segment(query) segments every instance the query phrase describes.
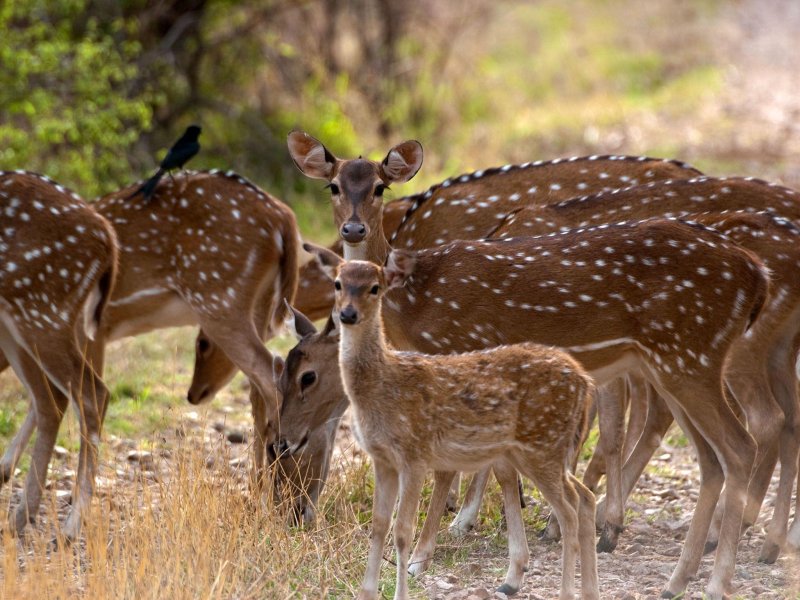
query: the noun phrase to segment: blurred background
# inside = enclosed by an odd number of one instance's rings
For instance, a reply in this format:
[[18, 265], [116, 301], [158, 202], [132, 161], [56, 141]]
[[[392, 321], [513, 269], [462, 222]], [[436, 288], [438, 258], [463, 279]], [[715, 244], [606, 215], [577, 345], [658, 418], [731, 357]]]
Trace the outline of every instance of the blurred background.
[[752, 175], [800, 187], [800, 6], [796, 0], [671, 0], [658, 3], [629, 0], [516, 0], [4, 0], [0, 10], [0, 169], [23, 168], [42, 172], [92, 198], [148, 175], [188, 123], [203, 124], [202, 151], [190, 166], [233, 168], [296, 207], [307, 234], [324, 233], [330, 220], [326, 195], [294, 169], [285, 148], [286, 133], [297, 126], [322, 139], [337, 155], [382, 157], [392, 144], [411, 137], [423, 142], [426, 162], [417, 178], [394, 192], [396, 197], [466, 170], [560, 156], [605, 153], [642, 154], [681, 158], [712, 174]]

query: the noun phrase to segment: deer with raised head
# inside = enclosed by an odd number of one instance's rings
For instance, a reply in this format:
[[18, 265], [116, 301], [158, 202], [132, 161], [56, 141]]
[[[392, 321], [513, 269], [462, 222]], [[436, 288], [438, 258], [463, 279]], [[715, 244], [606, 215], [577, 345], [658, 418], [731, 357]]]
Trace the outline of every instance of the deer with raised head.
[[[424, 355], [390, 350], [385, 339], [380, 314], [381, 299], [389, 288], [403, 285], [405, 273], [362, 261], [344, 262], [331, 253], [339, 263], [335, 272], [336, 310], [341, 326], [339, 357], [343, 383], [353, 408], [358, 442], [372, 456], [375, 475], [373, 526], [367, 569], [359, 598], [377, 597], [379, 570], [392, 513], [399, 491], [399, 503], [394, 529], [397, 564], [396, 599], [408, 597], [407, 572], [418, 502], [427, 470], [450, 472], [492, 465], [502, 485], [509, 536], [510, 567], [500, 591], [511, 595], [519, 590], [529, 556], [517, 493], [516, 470], [533, 480], [553, 507], [564, 532], [561, 598], [574, 598], [575, 559], [580, 554], [583, 598], [598, 598], [596, 562], [594, 551], [594, 497], [567, 469], [582, 439], [592, 382], [577, 362], [564, 352], [531, 344], [508, 346], [463, 355]], [[303, 402], [284, 402], [282, 409], [296, 428], [282, 432], [281, 450], [291, 454], [304, 446], [310, 425], [320, 425], [292, 415], [294, 410], [304, 411]]]
[[[478, 239], [489, 237], [512, 214], [524, 207], [544, 205], [568, 198], [658, 181], [694, 178], [703, 174], [695, 168], [679, 161], [638, 156], [606, 156], [595, 155], [531, 162], [484, 169], [449, 178], [420, 193], [392, 200], [382, 205], [376, 202], [369, 202], [360, 207], [361, 221], [373, 222], [375, 214], [382, 213], [381, 222], [383, 233], [393, 247], [416, 249], [431, 247], [457, 239]], [[320, 272], [317, 261], [310, 261], [301, 267], [295, 308], [314, 321], [328, 316], [333, 305], [333, 293], [327, 276]], [[306, 164], [302, 149], [314, 139], [302, 132], [292, 132], [289, 139], [291, 153], [297, 165]], [[343, 242], [341, 238], [328, 248], [343, 256]], [[380, 232], [374, 230], [373, 235], [380, 237]]]
[[[702, 223], [730, 236], [732, 240], [758, 255], [773, 273], [777, 288], [764, 308], [757, 326], [736, 344], [730, 358], [727, 381], [747, 420], [749, 430], [758, 444], [755, 478], [749, 489], [748, 503], [744, 518], [746, 527], [755, 521], [779, 453], [782, 459], [781, 480], [775, 514], [760, 559], [772, 563], [785, 539], [792, 485], [796, 475], [800, 426], [794, 376], [785, 366], [793, 362], [799, 348], [792, 340], [800, 331], [800, 288], [794, 285], [794, 271], [800, 263], [794, 224], [784, 219], [751, 211], [768, 210], [800, 223], [800, 198], [794, 190], [752, 178], [701, 178], [659, 182], [633, 188], [581, 197], [542, 207], [527, 207], [510, 216], [495, 234], [498, 239], [522, 235], [546, 235], [576, 227], [596, 226], [616, 218], [639, 219], [662, 216], [677, 216]], [[669, 426], [672, 417], [665, 411], [653, 406], [653, 416], [642, 439], [642, 447], [632, 458], [633, 467], [624, 471], [625, 498], [660, 441], [659, 429]], [[600, 549], [614, 549], [622, 523], [624, 503], [615, 493], [623, 490], [610, 489], [607, 501], [598, 512], [604, 513], [607, 523], [600, 544]], [[721, 513], [719, 509], [710, 537], [710, 548], [716, 543]], [[587, 482], [592, 488], [596, 482], [596, 473], [590, 472]], [[703, 290], [694, 290], [695, 302], [702, 302]]]
[[[667, 400], [671, 410], [696, 447], [703, 476], [697, 507], [679, 561], [665, 593], [678, 595], [697, 571], [708, 527], [724, 481], [724, 515], [714, 569], [707, 589], [712, 598], [722, 597], [731, 585], [744, 500], [756, 449], [755, 442], [731, 410], [721, 378], [730, 345], [748, 329], [766, 299], [768, 278], [760, 260], [713, 231], [672, 221], [656, 221], [651, 223], [605, 226], [550, 237], [481, 242], [456, 242], [414, 254], [393, 253], [393, 258], [415, 271], [404, 288], [388, 294], [383, 306], [387, 337], [394, 346], [426, 352], [457, 352], [528, 340], [553, 345], [572, 352], [601, 385], [627, 373], [641, 371]], [[295, 162], [314, 176], [325, 176], [335, 185], [334, 214], [354, 215], [374, 201], [386, 182], [411, 178], [421, 164], [421, 148], [413, 141], [394, 147], [382, 162], [337, 159], [315, 140], [292, 145]], [[363, 247], [354, 247], [355, 252], [381, 265], [389, 255], [389, 244], [364, 237]], [[690, 287], [675, 284], [686, 281], [707, 292], [703, 305], [677, 303]], [[367, 229], [380, 228], [380, 220], [366, 224]], [[691, 330], [691, 339], [682, 336]]]
[[[96, 214], [80, 197], [45, 177], [22, 171], [0, 173], [0, 349], [33, 398], [30, 413], [22, 428], [28, 437], [36, 430], [37, 437], [22, 497], [9, 519], [11, 531], [20, 532], [37, 517], [48, 468], [61, 421], [70, 401], [74, 404], [80, 421], [80, 451], [78, 472], [72, 496], [72, 505], [62, 531], [67, 541], [76, 539], [93, 493], [102, 420], [108, 394], [86, 345], [101, 329], [116, 273], [117, 249], [114, 232], [106, 220]], [[23, 446], [10, 447], [0, 463], [0, 486], [12, 476]]]
[[[277, 402], [271, 368], [272, 358], [261, 340], [273, 336], [287, 315], [282, 300], [294, 297], [298, 272], [299, 236], [292, 210], [234, 172], [186, 172], [160, 182], [151, 199], [130, 196], [137, 183], [99, 199], [93, 207], [115, 227], [120, 248], [117, 284], [93, 344], [94, 369], [102, 371], [104, 343], [160, 328], [187, 325], [201, 325], [196, 350], [209, 372], [204, 385], [193, 385], [188, 395], [191, 403], [208, 401], [240, 368], [252, 382], [251, 397], [255, 433], [254, 468], [258, 481], [263, 472], [265, 445], [269, 440], [269, 427], [277, 423]], [[29, 415], [2, 462], [4, 468], [12, 470], [18, 455], [30, 437], [33, 415]]]

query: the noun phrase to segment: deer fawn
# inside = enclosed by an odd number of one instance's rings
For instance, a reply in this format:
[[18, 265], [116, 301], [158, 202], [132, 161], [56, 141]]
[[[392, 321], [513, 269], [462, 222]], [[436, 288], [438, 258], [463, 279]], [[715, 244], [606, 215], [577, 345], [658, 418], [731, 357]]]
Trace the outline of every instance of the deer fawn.
[[[800, 203], [794, 190], [750, 178], [716, 178], [703, 177], [681, 181], [669, 181], [577, 198], [542, 207], [527, 207], [510, 216], [495, 234], [500, 239], [521, 235], [545, 235], [575, 227], [596, 226], [615, 218], [639, 219], [657, 216], [678, 216], [702, 223], [726, 234], [734, 241], [758, 255], [775, 276], [776, 289], [764, 309], [756, 327], [737, 343], [730, 359], [726, 379], [746, 417], [749, 430], [758, 444], [755, 478], [750, 487], [745, 519], [746, 527], [755, 521], [779, 453], [782, 458], [781, 481], [775, 513], [761, 556], [762, 561], [773, 562], [785, 538], [792, 486], [797, 469], [799, 419], [794, 377], [786, 366], [791, 364], [799, 349], [793, 339], [799, 332], [800, 289], [793, 285], [793, 272], [800, 264], [794, 225], [783, 219], [763, 214], [748, 216], [749, 211], [764, 210], [784, 215], [800, 223]], [[653, 417], [643, 440], [644, 453], [638, 452], [631, 458], [638, 466], [624, 472], [623, 478], [626, 497], [661, 438], [654, 432], [672, 422], [668, 413], [653, 406]], [[623, 515], [624, 502], [610, 488], [608, 500], [598, 512], [605, 513], [609, 526], [604, 528], [599, 548], [608, 550], [615, 547]], [[716, 544], [721, 513], [719, 506], [710, 538], [710, 548]], [[592, 487], [596, 482], [596, 474], [588, 473], [587, 483]], [[702, 291], [695, 290], [696, 302], [702, 302]], [[746, 212], [742, 214], [730, 213], [731, 209]]]
[[[299, 236], [292, 210], [233, 172], [186, 172], [161, 182], [150, 200], [130, 196], [135, 184], [99, 199], [93, 207], [115, 227], [120, 244], [118, 281], [93, 345], [100, 347], [92, 352], [96, 371], [102, 372], [104, 343], [164, 327], [199, 324], [202, 328], [197, 343], [198, 364], [188, 396], [191, 403], [205, 402], [241, 368], [252, 383], [251, 398], [255, 432], [254, 459], [256, 476], [261, 478], [269, 426], [277, 421], [277, 405], [271, 368], [272, 357], [262, 343], [262, 337], [271, 337], [286, 317], [282, 298], [293, 298], [296, 289]], [[33, 416], [29, 415], [6, 456], [11, 457], [28, 442]], [[13, 469], [14, 459], [3, 463]]]
[[[529, 344], [501, 347], [471, 354], [438, 356], [392, 351], [385, 342], [380, 315], [381, 298], [389, 287], [402, 286], [405, 274], [361, 261], [353, 261], [336, 267], [336, 312], [341, 323], [340, 364], [345, 389], [354, 409], [357, 439], [373, 458], [375, 485], [372, 543], [360, 598], [375, 598], [384, 543], [398, 491], [400, 498], [394, 530], [398, 564], [395, 598], [407, 598], [408, 559], [419, 498], [426, 470], [457, 471], [491, 464], [502, 483], [509, 534], [510, 565], [501, 592], [516, 593], [529, 557], [519, 504], [515, 469], [534, 480], [552, 506], [564, 530], [561, 599], [574, 597], [575, 558], [580, 551], [584, 598], [598, 598], [593, 526], [594, 502], [591, 492], [571, 475], [567, 468], [581, 441], [592, 382], [575, 360], [560, 351]], [[292, 453], [305, 444], [308, 427], [282, 432], [281, 449]], [[294, 405], [282, 406], [294, 424], [304, 420], [291, 417]]]
[[[76, 539], [93, 493], [102, 419], [108, 394], [92, 355], [86, 355], [86, 342], [95, 336], [102, 325], [106, 307], [114, 284], [117, 255], [116, 238], [110, 225], [75, 194], [45, 177], [22, 171], [0, 173], [0, 349], [32, 396], [30, 414], [22, 427], [28, 438], [36, 429], [37, 437], [21, 501], [10, 518], [11, 531], [20, 532], [37, 516], [49, 464], [59, 427], [70, 400], [74, 403], [79, 416], [81, 437], [78, 473], [72, 496], [72, 506], [62, 531], [68, 541]], [[15, 465], [25, 444], [9, 447], [0, 463], [0, 486], [13, 475]]]
[[[768, 277], [761, 261], [711, 230], [669, 220], [582, 229], [550, 237], [484, 242], [456, 242], [414, 254], [393, 253], [391, 259], [415, 272], [403, 289], [389, 294], [383, 306], [387, 337], [394, 346], [426, 352], [464, 351], [523, 341], [556, 345], [573, 353], [601, 385], [630, 371], [640, 371], [666, 399], [674, 415], [696, 446], [703, 477], [698, 502], [683, 551], [666, 593], [679, 594], [697, 570], [711, 518], [724, 480], [724, 515], [715, 566], [707, 591], [713, 598], [723, 597], [731, 582], [746, 490], [756, 450], [755, 443], [730, 408], [721, 377], [730, 345], [749, 328], [767, 297]], [[334, 186], [334, 214], [357, 215], [365, 206], [376, 202], [382, 185], [411, 178], [421, 163], [421, 149], [415, 141], [394, 146], [382, 163], [363, 160], [339, 160], [312, 138], [293, 142], [295, 162], [313, 176], [328, 178]], [[380, 264], [389, 254], [388, 241], [366, 237], [351, 251]], [[697, 287], [705, 293], [701, 306], [688, 302]], [[380, 229], [380, 220], [365, 224], [366, 230]], [[620, 486], [619, 478], [608, 485]]]

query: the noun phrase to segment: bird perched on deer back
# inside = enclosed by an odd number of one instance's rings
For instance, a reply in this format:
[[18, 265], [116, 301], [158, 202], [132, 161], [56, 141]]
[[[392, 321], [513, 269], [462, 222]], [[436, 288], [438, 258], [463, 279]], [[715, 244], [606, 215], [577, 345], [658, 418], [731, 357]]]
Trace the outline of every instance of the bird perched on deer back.
[[190, 125], [183, 134], [168, 151], [155, 174], [137, 189], [129, 198], [131, 198], [141, 193], [146, 200], [149, 200], [153, 195], [160, 180], [164, 173], [176, 168], [182, 168], [184, 164], [197, 154], [200, 148], [198, 138], [201, 131], [201, 127], [197, 125]]

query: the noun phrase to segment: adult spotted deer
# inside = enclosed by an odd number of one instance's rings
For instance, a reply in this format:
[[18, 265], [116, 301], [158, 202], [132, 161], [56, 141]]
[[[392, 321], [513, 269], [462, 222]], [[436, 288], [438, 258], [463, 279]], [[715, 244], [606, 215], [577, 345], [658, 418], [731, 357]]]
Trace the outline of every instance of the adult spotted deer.
[[[746, 527], [755, 521], [780, 450], [781, 460], [781, 482], [775, 513], [761, 557], [764, 561], [773, 562], [785, 538], [792, 484], [796, 476], [800, 425], [797, 406], [798, 400], [791, 370], [785, 367], [793, 362], [798, 350], [794, 337], [800, 333], [800, 289], [793, 284], [793, 272], [800, 264], [794, 224], [784, 219], [750, 211], [765, 210], [783, 215], [800, 224], [800, 199], [794, 190], [752, 178], [701, 178], [667, 181], [571, 199], [547, 206], [525, 208], [510, 216], [495, 234], [498, 239], [522, 235], [546, 235], [576, 227], [596, 226], [618, 218], [639, 219], [662, 216], [677, 216], [700, 222], [730, 236], [735, 242], [757, 254], [773, 273], [777, 288], [762, 312], [757, 326], [737, 343], [730, 359], [727, 380], [747, 419], [749, 430], [758, 444], [755, 478], [751, 485], [745, 519]], [[657, 431], [671, 423], [669, 413], [654, 406], [648, 428], [640, 444], [650, 452], [637, 451], [632, 458], [635, 467], [626, 470], [623, 479], [626, 497], [660, 440]], [[613, 550], [622, 524], [623, 502], [615, 495], [622, 490], [612, 488], [603, 509], [607, 522], [599, 547]], [[694, 302], [703, 302], [701, 290], [689, 290]], [[709, 540], [716, 544], [720, 511]], [[597, 481], [593, 476], [590, 487]]]
[[[760, 260], [712, 231], [675, 222], [660, 222], [606, 226], [544, 238], [526, 238], [494, 242], [455, 242], [410, 256], [395, 252], [392, 259], [420, 269], [407, 283], [403, 293], [388, 294], [384, 307], [387, 336], [394, 346], [426, 352], [454, 352], [524, 341], [552, 344], [571, 351], [602, 385], [630, 371], [641, 371], [666, 399], [671, 411], [696, 446], [703, 477], [697, 506], [680, 559], [665, 593], [679, 594], [697, 570], [713, 512], [724, 480], [724, 515], [714, 569], [707, 590], [713, 598], [722, 597], [730, 587], [749, 476], [755, 456], [755, 443], [731, 410], [722, 382], [723, 369], [730, 345], [750, 327], [765, 300], [769, 280]], [[394, 147], [382, 162], [337, 159], [313, 138], [289, 139], [294, 161], [311, 176], [328, 178], [333, 187], [337, 225], [373, 201], [388, 182], [408, 180], [418, 169], [422, 160], [420, 144], [409, 141]], [[676, 306], [675, 296], [691, 288], [673, 283], [687, 281], [699, 288], [698, 267], [715, 278], [702, 306]], [[389, 242], [365, 235], [360, 245], [353, 245], [352, 254], [383, 264], [389, 252]], [[380, 219], [364, 226], [370, 232], [380, 227]], [[691, 340], [681, 337], [691, 330]]]
[[[72, 496], [72, 507], [62, 530], [67, 541], [76, 539], [93, 493], [102, 419], [108, 393], [86, 348], [87, 340], [95, 337], [101, 326], [115, 279], [117, 250], [114, 232], [106, 220], [96, 214], [80, 197], [45, 177], [22, 171], [0, 173], [0, 349], [33, 398], [32, 407], [23, 427], [28, 438], [36, 429], [37, 437], [22, 497], [10, 519], [11, 531], [19, 532], [37, 516], [49, 463], [61, 421], [70, 401], [76, 406], [80, 423], [80, 451], [78, 472]], [[11, 446], [0, 461], [0, 486], [11, 477], [23, 446]]]
[[[544, 205], [567, 198], [657, 181], [693, 178], [702, 175], [697, 169], [679, 161], [636, 156], [603, 156], [596, 155], [522, 163], [479, 170], [447, 179], [423, 192], [387, 202], [381, 207], [377, 201], [361, 205], [361, 219], [371, 223], [382, 210], [381, 224], [384, 234], [393, 247], [419, 249], [439, 245], [455, 239], [478, 239], [490, 236], [509, 216], [523, 207]], [[333, 305], [333, 293], [328, 277], [321, 272], [316, 261], [311, 261], [301, 267], [295, 307], [313, 321], [327, 317]], [[290, 136], [290, 148], [298, 165], [306, 164], [302, 149], [312, 142], [309, 135], [294, 131]], [[343, 243], [341, 239], [328, 248], [343, 256]], [[380, 231], [373, 234], [380, 237]]]
[[[150, 200], [130, 196], [136, 184], [103, 197], [95, 203], [95, 209], [115, 227], [119, 241], [119, 273], [116, 288], [94, 342], [101, 349], [94, 353], [95, 369], [102, 372], [102, 347], [106, 342], [160, 328], [184, 325], [202, 326], [196, 350], [214, 374], [208, 378], [219, 389], [241, 368], [252, 383], [251, 398], [255, 432], [254, 457], [256, 475], [262, 472], [269, 427], [277, 422], [277, 403], [271, 367], [272, 359], [261, 340], [272, 336], [286, 315], [282, 299], [295, 296], [299, 241], [294, 215], [288, 207], [233, 172], [187, 172], [161, 182]], [[195, 404], [209, 399], [216, 390], [210, 385], [190, 388], [189, 399]], [[32, 428], [24, 426], [12, 442], [12, 457], [27, 443]]]
[[[375, 491], [371, 547], [360, 598], [376, 598], [384, 543], [399, 490], [399, 503], [394, 529], [397, 564], [396, 600], [408, 598], [407, 569], [419, 498], [426, 472], [432, 468], [445, 473], [491, 464], [502, 485], [509, 535], [510, 566], [500, 591], [509, 594], [518, 591], [529, 556], [517, 493], [516, 469], [532, 479], [552, 506], [564, 531], [561, 598], [574, 598], [575, 560], [580, 553], [583, 597], [598, 598], [593, 522], [594, 497], [567, 469], [582, 440], [592, 382], [577, 362], [564, 352], [531, 344], [505, 346], [468, 354], [435, 356], [389, 350], [383, 331], [380, 313], [381, 298], [389, 288], [403, 285], [406, 272], [361, 261], [345, 262], [330, 252], [327, 258], [337, 261], [335, 311], [341, 323], [339, 362], [345, 389], [354, 409], [357, 440], [372, 456], [375, 473]], [[305, 444], [310, 426], [320, 423], [303, 419], [303, 402], [284, 402], [283, 409], [295, 428], [282, 432], [281, 450], [292, 453]], [[329, 417], [316, 413], [317, 420]]]

